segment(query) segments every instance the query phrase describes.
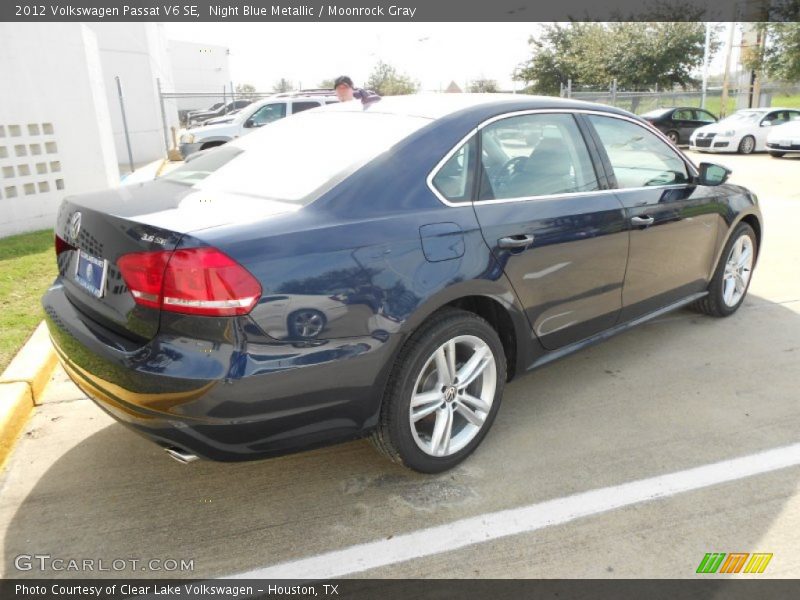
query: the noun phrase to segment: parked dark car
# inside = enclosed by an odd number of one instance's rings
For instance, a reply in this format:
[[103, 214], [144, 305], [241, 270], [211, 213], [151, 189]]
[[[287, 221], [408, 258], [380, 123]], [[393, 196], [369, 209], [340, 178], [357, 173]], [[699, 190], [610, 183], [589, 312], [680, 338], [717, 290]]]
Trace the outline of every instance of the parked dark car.
[[728, 170], [705, 162], [698, 167], [638, 117], [611, 107], [540, 96], [449, 95], [388, 98], [367, 107], [355, 102], [332, 105], [271, 123], [251, 135], [208, 151], [157, 181], [64, 199], [55, 224], [58, 277], [43, 299], [49, 329], [62, 364], [76, 383], [112, 416], [164, 447], [175, 458], [186, 462], [198, 457], [227, 461], [267, 457], [367, 435], [391, 459], [423, 472], [438, 472], [456, 465], [474, 450], [492, 426], [506, 381], [668, 311], [690, 304], [713, 317], [733, 314], [744, 299], [761, 240], [761, 216], [753, 193], [725, 182]]
[[231, 101], [212, 110], [189, 113], [187, 117], [190, 127], [199, 125], [208, 120], [220, 117], [238, 110], [252, 103], [253, 99], [238, 99], [240, 100]]
[[691, 107], [675, 107], [658, 109], [644, 113], [642, 117], [662, 132], [675, 144], [688, 144], [691, 135], [697, 128], [717, 122], [718, 118], [710, 112], [703, 109]]

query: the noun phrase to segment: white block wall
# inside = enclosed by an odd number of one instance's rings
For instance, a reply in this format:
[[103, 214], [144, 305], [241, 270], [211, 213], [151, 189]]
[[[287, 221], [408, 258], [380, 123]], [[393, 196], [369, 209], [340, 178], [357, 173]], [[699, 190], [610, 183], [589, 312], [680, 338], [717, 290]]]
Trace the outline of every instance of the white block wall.
[[[119, 76], [122, 84], [125, 106], [134, 163], [136, 167], [164, 158], [166, 154], [163, 124], [156, 80], [160, 79], [162, 89], [170, 91], [174, 86], [165, 33], [162, 25], [154, 23], [92, 23], [88, 25], [97, 36], [103, 73], [103, 82], [113, 129], [114, 142], [120, 169], [123, 173], [128, 171], [128, 156], [120, 105], [115, 78]], [[168, 134], [171, 140], [170, 126], [178, 126], [177, 110], [173, 102], [166, 105]]]
[[227, 90], [226, 99], [230, 102], [230, 86], [229, 49], [226, 47], [199, 43], [170, 40], [168, 46], [173, 75], [174, 89], [167, 90], [182, 93], [190, 92], [215, 94], [214, 96], [195, 98], [183, 98], [176, 100], [177, 109], [183, 110], [207, 108], [217, 102], [223, 102], [223, 86]]
[[89, 28], [78, 23], [0, 23], [0, 162], [0, 237], [23, 232], [52, 227], [58, 206], [65, 195], [103, 189], [118, 184], [119, 176], [111, 124], [96, 37]]

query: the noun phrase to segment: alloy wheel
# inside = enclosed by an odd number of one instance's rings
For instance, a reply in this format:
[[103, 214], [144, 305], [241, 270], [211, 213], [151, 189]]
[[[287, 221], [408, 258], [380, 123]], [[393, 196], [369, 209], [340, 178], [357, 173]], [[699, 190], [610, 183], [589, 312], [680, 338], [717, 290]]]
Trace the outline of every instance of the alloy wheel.
[[409, 419], [413, 437], [418, 447], [428, 455], [442, 457], [453, 455], [465, 447], [483, 427], [490, 412], [497, 386], [497, 368], [495, 358], [489, 345], [477, 336], [463, 335], [452, 338], [437, 348], [424, 364], [414, 386], [409, 411]]
[[745, 293], [751, 275], [754, 257], [753, 252], [753, 243], [749, 235], [741, 235], [732, 246], [726, 262], [723, 277], [723, 300], [728, 307], [736, 306], [740, 301]]

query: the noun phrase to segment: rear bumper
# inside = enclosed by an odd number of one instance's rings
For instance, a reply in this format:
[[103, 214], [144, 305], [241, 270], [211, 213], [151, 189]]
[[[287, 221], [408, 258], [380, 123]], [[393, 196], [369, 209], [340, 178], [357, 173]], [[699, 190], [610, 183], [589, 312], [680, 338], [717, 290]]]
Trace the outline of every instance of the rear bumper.
[[54, 285], [43, 298], [47, 324], [61, 363], [74, 382], [112, 417], [162, 446], [179, 448], [207, 459], [229, 461], [255, 459], [297, 451], [362, 436], [376, 424], [387, 366], [399, 341], [394, 335], [381, 341], [370, 337], [314, 341], [314, 345], [251, 341], [252, 322], [246, 317], [230, 319], [229, 344], [161, 334], [139, 347], [133, 347], [82, 314], [67, 298], [61, 285]]

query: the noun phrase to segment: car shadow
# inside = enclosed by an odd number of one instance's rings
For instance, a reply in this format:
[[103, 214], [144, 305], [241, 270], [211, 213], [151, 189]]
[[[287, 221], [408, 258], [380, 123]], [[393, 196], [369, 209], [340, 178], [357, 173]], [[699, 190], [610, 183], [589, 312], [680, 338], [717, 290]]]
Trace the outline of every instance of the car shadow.
[[[56, 458], [21, 499], [6, 498], [3, 502], [18, 504], [4, 530], [4, 577], [210, 577], [227, 575], [423, 528], [474, 515], [539, 502], [587, 490], [668, 473], [797, 442], [796, 388], [790, 373], [796, 373], [800, 354], [800, 315], [788, 308], [751, 295], [736, 317], [717, 320], [681, 310], [557, 362], [509, 384], [494, 428], [477, 452], [457, 469], [438, 476], [419, 475], [386, 461], [364, 440], [261, 462], [177, 464], [154, 445], [112, 421]], [[785, 476], [771, 479], [768, 510], [754, 510], [738, 534], [735, 522], [708, 537], [686, 561], [696, 566], [704, 551], [760, 551], [759, 540], [770, 528], [783, 502], [797, 492], [797, 470], [786, 470]], [[17, 556], [36, 554], [104, 561], [107, 571], [62, 571], [19, 570], [14, 563]], [[150, 560], [193, 560], [193, 571], [142, 570], [142, 564]], [[666, 577], [690, 577], [694, 571], [661, 574]], [[25, 469], [25, 456], [18, 456], [12, 468]], [[124, 569], [115, 570], [112, 560], [126, 560]], [[470, 568], [447, 576], [473, 576]]]

